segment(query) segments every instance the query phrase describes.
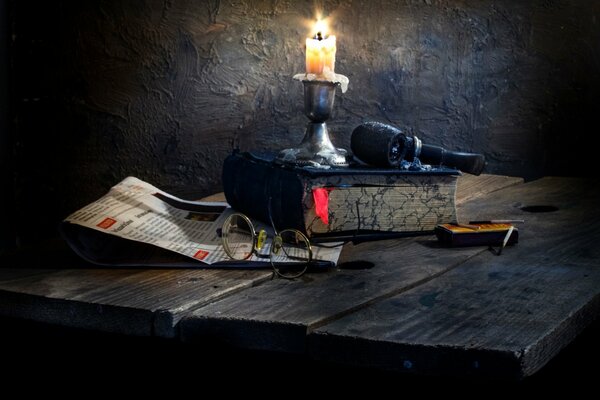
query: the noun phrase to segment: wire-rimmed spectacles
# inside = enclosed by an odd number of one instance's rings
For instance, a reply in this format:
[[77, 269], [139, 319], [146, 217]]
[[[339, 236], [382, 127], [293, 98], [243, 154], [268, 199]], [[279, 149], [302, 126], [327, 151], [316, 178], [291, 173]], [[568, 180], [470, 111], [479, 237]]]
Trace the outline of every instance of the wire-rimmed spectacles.
[[235, 260], [247, 260], [253, 255], [259, 258], [268, 258], [275, 274], [280, 277], [288, 279], [298, 278], [306, 272], [313, 258], [313, 253], [310, 241], [303, 233], [295, 229], [286, 229], [279, 232], [273, 227], [274, 234], [271, 238], [265, 229], [256, 230], [252, 222], [246, 215], [239, 213], [232, 213], [223, 223], [221, 234], [224, 250], [229, 257]]

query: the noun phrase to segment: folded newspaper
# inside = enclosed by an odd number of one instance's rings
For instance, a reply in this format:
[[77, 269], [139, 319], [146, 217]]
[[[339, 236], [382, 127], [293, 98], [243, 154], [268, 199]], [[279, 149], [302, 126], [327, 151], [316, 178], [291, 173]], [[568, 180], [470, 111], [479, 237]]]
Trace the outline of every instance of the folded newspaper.
[[[234, 211], [225, 202], [203, 202], [182, 200], [134, 177], [128, 177], [114, 187], [104, 196], [67, 217], [60, 226], [61, 233], [73, 250], [86, 260], [99, 265], [124, 266], [203, 267], [236, 268], [258, 268], [271, 265], [263, 259], [253, 256], [247, 261], [232, 261], [224, 251], [218, 231], [227, 217]], [[313, 259], [318, 261], [317, 266], [333, 266], [337, 263], [342, 247], [324, 247], [313, 245]], [[272, 238], [273, 229], [253, 220], [256, 229], [265, 229]]]

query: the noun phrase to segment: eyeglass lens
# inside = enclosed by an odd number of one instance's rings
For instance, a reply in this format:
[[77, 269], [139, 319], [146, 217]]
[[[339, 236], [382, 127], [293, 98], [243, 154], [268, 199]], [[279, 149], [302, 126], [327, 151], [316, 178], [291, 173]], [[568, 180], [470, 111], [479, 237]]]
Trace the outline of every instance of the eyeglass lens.
[[309, 240], [300, 232], [296, 230], [288, 230], [281, 231], [276, 237], [271, 245], [271, 263], [275, 271], [280, 277], [292, 279], [300, 276], [305, 272], [312, 257], [312, 253]]
[[254, 228], [248, 220], [239, 214], [232, 214], [225, 222], [222, 229], [222, 239], [225, 250], [229, 257], [236, 260], [244, 260], [250, 258], [254, 250], [255, 236]]

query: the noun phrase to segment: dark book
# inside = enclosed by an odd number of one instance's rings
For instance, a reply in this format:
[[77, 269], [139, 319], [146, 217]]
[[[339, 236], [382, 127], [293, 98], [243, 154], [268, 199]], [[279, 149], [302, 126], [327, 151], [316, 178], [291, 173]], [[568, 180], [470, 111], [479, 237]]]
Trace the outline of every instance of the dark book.
[[432, 233], [436, 225], [456, 221], [455, 198], [457, 179], [460, 174], [456, 169], [440, 168], [414, 171], [395, 168], [386, 169], [369, 167], [335, 168], [297, 167], [274, 164], [272, 156], [247, 153], [236, 153], [226, 158], [223, 168], [223, 185], [227, 201], [234, 209], [266, 223], [272, 221], [277, 229], [294, 228], [306, 233], [310, 238], [338, 236], [338, 234], [379, 232]]

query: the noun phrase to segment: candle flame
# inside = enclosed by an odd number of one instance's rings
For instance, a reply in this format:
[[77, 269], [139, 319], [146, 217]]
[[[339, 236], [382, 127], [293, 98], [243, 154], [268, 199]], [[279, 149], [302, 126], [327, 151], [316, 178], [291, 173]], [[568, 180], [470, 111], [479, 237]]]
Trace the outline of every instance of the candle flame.
[[314, 37], [320, 40], [327, 37], [328, 30], [328, 26], [326, 21], [327, 20], [318, 18], [315, 24], [313, 29], [314, 35]]

